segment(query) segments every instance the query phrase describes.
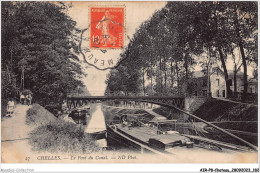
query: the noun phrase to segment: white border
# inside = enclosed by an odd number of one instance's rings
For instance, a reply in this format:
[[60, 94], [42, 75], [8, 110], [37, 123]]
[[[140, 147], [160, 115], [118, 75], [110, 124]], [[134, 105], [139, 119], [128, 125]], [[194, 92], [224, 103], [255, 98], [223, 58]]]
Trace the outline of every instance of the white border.
[[[14, 170], [10, 172], [18, 172], [15, 170], [30, 169], [34, 169], [34, 172], [40, 172], [38, 173], [47, 172], [65, 172], [63, 173], [70, 172], [109, 172], [113, 173], [120, 172], [150, 172], [148, 173], [159, 172], [200, 172], [200, 169], [204, 168], [209, 169], [209, 168], [216, 169], [216, 168], [221, 169], [228, 169], [231, 171], [232, 168], [250, 168], [252, 172], [253, 168], [259, 168], [259, 164], [3, 164], [0, 169], [9, 169]], [[25, 171], [19, 171], [22, 172], [27, 172]]]
[[[156, 172], [199, 172], [201, 168], [217, 168], [221, 169], [244, 168], [259, 168], [259, 151], [258, 154], [258, 164], [4, 164], [0, 163], [0, 169], [9, 169], [13, 172], [18, 172], [15, 170], [20, 170], [20, 172], [27, 172], [21, 169], [34, 169], [34, 172], [114, 172], [112, 173], [121, 172], [151, 172], [149, 173]], [[258, 15], [260, 9], [258, 4]], [[258, 56], [260, 52], [258, 45]], [[259, 136], [258, 138], [258, 144], [260, 143]], [[260, 21], [258, 16], [258, 25]], [[260, 88], [258, 84], [258, 92]], [[260, 112], [258, 109], [258, 117]], [[258, 127], [258, 135], [260, 131]], [[259, 24], [258, 29], [259, 31]], [[259, 34], [258, 39], [259, 41]], [[30, 0], [28, 1], [34, 1]], [[62, 1], [68, 1], [64, 0]], [[121, 1], [117, 0], [115, 1]], [[137, 1], [133, 0], [131, 1]], [[149, 1], [145, 0], [143, 1]], [[218, 1], [224, 1], [220, 0]], [[160, 1], [162, 0], [157, 0]]]

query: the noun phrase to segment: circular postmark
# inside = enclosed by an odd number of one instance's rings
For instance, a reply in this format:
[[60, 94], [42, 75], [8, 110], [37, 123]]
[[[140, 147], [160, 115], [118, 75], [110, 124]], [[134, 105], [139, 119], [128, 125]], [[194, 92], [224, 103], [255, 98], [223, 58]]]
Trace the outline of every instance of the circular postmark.
[[90, 20], [89, 18], [90, 23], [88, 27], [82, 30], [80, 38], [79, 50], [83, 57], [84, 62], [100, 70], [104, 70], [113, 68], [119, 64], [120, 60], [120, 54], [124, 51], [126, 42], [130, 39], [126, 36], [125, 21], [125, 6], [103, 7], [95, 6], [93, 7], [89, 7], [89, 14]]

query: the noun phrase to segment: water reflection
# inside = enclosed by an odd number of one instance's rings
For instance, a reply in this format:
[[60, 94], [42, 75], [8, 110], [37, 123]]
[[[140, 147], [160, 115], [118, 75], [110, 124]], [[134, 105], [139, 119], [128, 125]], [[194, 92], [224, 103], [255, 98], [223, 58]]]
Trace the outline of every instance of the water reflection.
[[[102, 110], [101, 109], [101, 103], [97, 103], [99, 104], [96, 104], [95, 110], [92, 114], [91, 112], [91, 116], [86, 128], [85, 129], [85, 133], [93, 134], [101, 132], [106, 131], [106, 125], [104, 115]], [[106, 139], [100, 139], [96, 141], [99, 146], [101, 147], [105, 147], [107, 146], [107, 142]]]

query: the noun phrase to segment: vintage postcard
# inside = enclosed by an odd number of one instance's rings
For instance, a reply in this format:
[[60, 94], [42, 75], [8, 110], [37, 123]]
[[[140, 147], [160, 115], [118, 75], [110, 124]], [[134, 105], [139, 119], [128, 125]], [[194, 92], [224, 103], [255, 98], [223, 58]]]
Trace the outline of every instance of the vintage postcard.
[[[1, 5], [1, 123], [1, 163], [203, 163], [258, 163], [258, 3], [254, 1], [151, 1], [121, 2], [59, 1], [55, 2], [41, 1], [3, 1]], [[259, 172], [258, 168], [245, 168], [233, 171]], [[204, 168], [201, 172], [211, 171]], [[229, 171], [220, 169], [215, 171]]]

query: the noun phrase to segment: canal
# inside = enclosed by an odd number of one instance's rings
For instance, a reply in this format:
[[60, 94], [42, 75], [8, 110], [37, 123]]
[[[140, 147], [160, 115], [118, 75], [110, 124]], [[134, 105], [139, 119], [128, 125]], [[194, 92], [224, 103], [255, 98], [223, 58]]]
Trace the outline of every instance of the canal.
[[[144, 107], [136, 108], [120, 107], [110, 106], [100, 103], [91, 103], [85, 107], [90, 107], [90, 114], [87, 118], [87, 124], [83, 126], [86, 132], [91, 134], [101, 132], [106, 130], [106, 125], [116, 120], [118, 120], [119, 114], [135, 114], [144, 113], [148, 114], [152, 109], [148, 108], [146, 112], [143, 108]], [[193, 122], [195, 123], [187, 122], [182, 122], [178, 120], [176, 126], [176, 130], [182, 134], [197, 135], [204, 137], [222, 141], [225, 142], [238, 144], [240, 143], [234, 140], [235, 139], [228, 138], [224, 135], [215, 130], [208, 127], [202, 122]], [[129, 150], [131, 149], [124, 146], [120, 146], [119, 148], [114, 146], [109, 146], [105, 137], [104, 138], [96, 140], [96, 142], [100, 147], [104, 147], [113, 148], [117, 150]], [[257, 144], [257, 137], [245, 136], [242, 135], [241, 137], [253, 143], [253, 144]], [[227, 125], [227, 122], [222, 122], [224, 123], [219, 122], [217, 126], [221, 126], [223, 124]], [[154, 106], [157, 107], [157, 105]], [[228, 122], [231, 123], [233, 122]]]
[[[106, 124], [104, 114], [102, 110], [102, 104], [100, 103], [96, 103], [98, 104], [91, 104], [90, 107], [90, 116], [87, 120], [87, 126], [85, 128], [85, 132], [89, 134], [92, 134], [101, 132], [106, 131]], [[107, 142], [105, 138], [101, 139], [99, 139], [95, 142], [101, 147], [107, 147]]]
[[[125, 114], [144, 114], [149, 115], [153, 120], [153, 118], [160, 119], [166, 119], [166, 118], [158, 114], [155, 115], [150, 106], [146, 105], [144, 108], [144, 105], [139, 105], [139, 106], [135, 108], [131, 107], [125, 107], [124, 105], [116, 106], [110, 106], [100, 103], [92, 103], [88, 105], [85, 107], [90, 107], [90, 116], [87, 117], [87, 123], [84, 127], [86, 133], [91, 134], [98, 133], [103, 131], [106, 130], [106, 124], [110, 124], [112, 122], [119, 120], [120, 115]], [[101, 147], [106, 147], [114, 150], [121, 151], [135, 151], [135, 149], [133, 148], [128, 147], [124, 145], [114, 145], [115, 143], [114, 142], [118, 143], [117, 141], [111, 142], [114, 144], [108, 143], [106, 138], [102, 138], [104, 139], [100, 139], [96, 140], [96, 143]], [[182, 133], [189, 134], [190, 134], [190, 132], [189, 128], [184, 125], [178, 125], [177, 123], [177, 130]], [[153, 105], [153, 109], [154, 108], [158, 107], [158, 105]], [[110, 139], [110, 141], [112, 140], [114, 139]]]

